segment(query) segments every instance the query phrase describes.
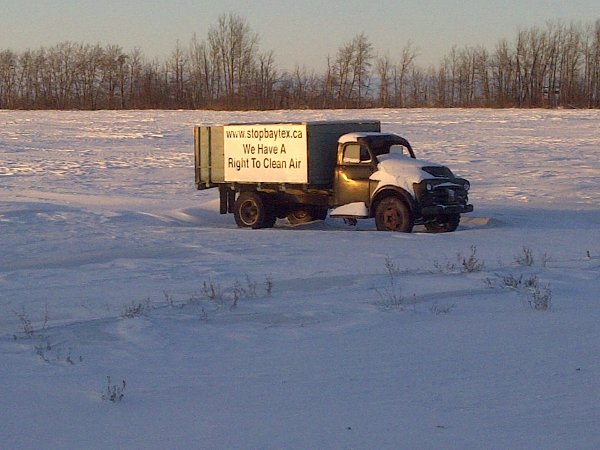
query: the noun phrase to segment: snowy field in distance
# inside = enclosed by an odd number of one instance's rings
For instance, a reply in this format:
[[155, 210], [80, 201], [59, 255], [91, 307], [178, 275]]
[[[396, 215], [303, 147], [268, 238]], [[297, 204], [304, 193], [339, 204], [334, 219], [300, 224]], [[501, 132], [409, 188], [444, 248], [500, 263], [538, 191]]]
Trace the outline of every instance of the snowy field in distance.
[[[13, 449], [146, 448], [371, 448], [569, 448], [600, 448], [600, 111], [542, 110], [380, 110], [348, 111], [207, 112], [203, 111], [84, 112], [0, 111], [0, 407], [0, 447]], [[219, 215], [217, 191], [196, 191], [193, 181], [192, 126], [206, 123], [324, 120], [332, 119], [381, 119], [383, 129], [407, 137], [419, 158], [440, 162], [471, 181], [475, 212], [464, 216], [456, 233], [432, 235], [417, 227], [413, 234], [381, 233], [369, 219], [351, 227], [336, 219], [293, 227], [281, 219], [272, 230], [238, 230], [231, 215]], [[106, 400], [107, 376], [118, 389], [127, 381], [121, 401]], [[550, 309], [541, 312], [530, 305], [548, 300]]]

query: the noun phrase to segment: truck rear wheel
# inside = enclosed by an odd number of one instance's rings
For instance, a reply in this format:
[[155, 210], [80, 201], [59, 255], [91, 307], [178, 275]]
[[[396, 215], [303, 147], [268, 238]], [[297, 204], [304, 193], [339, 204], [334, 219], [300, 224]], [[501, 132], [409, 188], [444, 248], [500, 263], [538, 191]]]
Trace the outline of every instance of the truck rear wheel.
[[324, 220], [327, 215], [327, 208], [323, 208], [311, 206], [306, 206], [290, 211], [287, 215], [288, 221], [293, 225], [306, 223], [317, 220]]
[[385, 197], [376, 207], [375, 217], [377, 229], [381, 231], [390, 231], [410, 233], [414, 225], [414, 218], [409, 208], [403, 201], [396, 197]]
[[446, 214], [448, 215], [437, 216], [433, 221], [424, 223], [426, 228], [429, 232], [437, 233], [448, 232], [452, 232], [456, 230], [460, 222], [460, 214]]
[[276, 220], [275, 216], [264, 197], [258, 193], [254, 192], [242, 192], [238, 197], [234, 205], [234, 216], [236, 223], [239, 227], [256, 229], [261, 228], [269, 228], [273, 226]]

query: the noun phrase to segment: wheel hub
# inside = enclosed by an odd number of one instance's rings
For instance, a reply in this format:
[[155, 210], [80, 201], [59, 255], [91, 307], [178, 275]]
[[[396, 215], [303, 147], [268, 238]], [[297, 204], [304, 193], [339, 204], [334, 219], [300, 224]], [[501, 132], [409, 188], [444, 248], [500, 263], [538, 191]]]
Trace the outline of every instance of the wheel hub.
[[241, 219], [248, 225], [252, 225], [256, 222], [258, 215], [258, 207], [254, 202], [250, 201], [246, 201], [241, 205], [240, 212]]

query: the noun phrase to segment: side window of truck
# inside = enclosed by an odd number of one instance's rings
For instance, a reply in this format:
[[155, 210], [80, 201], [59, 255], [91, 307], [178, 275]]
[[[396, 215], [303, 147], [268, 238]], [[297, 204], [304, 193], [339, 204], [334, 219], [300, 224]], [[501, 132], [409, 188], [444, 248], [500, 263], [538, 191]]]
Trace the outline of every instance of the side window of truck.
[[359, 144], [347, 144], [344, 149], [343, 156], [343, 164], [358, 164], [370, 161], [370, 156], [367, 148]]

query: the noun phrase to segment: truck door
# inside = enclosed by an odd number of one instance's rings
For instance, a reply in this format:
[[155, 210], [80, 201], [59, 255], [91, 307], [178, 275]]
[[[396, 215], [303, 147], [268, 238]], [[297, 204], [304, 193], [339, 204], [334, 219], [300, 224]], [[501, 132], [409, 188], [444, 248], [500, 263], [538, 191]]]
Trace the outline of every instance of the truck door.
[[370, 186], [372, 182], [369, 178], [374, 172], [376, 167], [367, 146], [356, 143], [348, 143], [343, 146], [341, 153], [338, 157], [338, 163], [335, 170], [334, 185], [334, 194], [335, 206], [339, 206], [356, 202], [363, 202], [368, 206], [370, 202]]

